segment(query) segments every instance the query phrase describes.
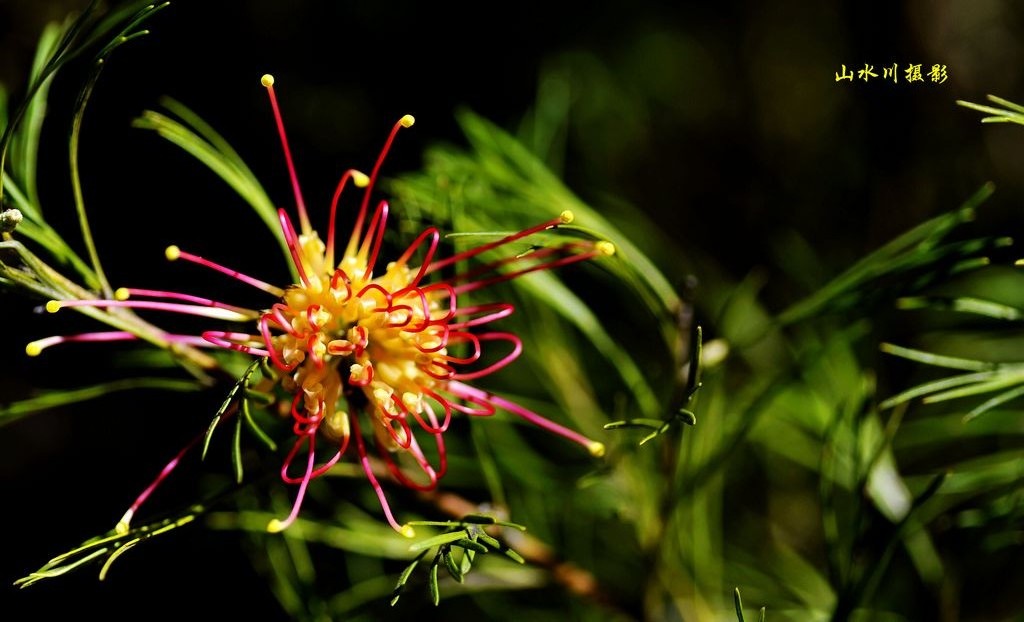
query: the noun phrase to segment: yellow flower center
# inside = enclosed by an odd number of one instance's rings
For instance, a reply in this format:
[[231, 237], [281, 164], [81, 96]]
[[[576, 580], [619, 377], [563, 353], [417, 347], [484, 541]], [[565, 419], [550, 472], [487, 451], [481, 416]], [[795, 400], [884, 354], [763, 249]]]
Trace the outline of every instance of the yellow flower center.
[[[345, 437], [349, 431], [348, 413], [337, 409], [340, 396], [351, 400], [357, 387], [373, 407], [384, 432], [401, 412], [420, 413], [424, 407], [424, 390], [434, 389], [452, 371], [447, 358], [447, 334], [436, 293], [411, 285], [416, 274], [405, 263], [392, 262], [378, 278], [367, 274], [366, 261], [357, 254], [344, 257], [333, 273], [326, 264], [323, 245], [316, 233], [300, 236], [301, 259], [308, 282], [288, 288], [280, 302], [263, 315], [262, 321], [281, 331], [267, 343], [290, 372], [289, 388], [301, 389], [305, 418], [322, 423], [330, 433]], [[404, 444], [400, 429], [392, 440]]]

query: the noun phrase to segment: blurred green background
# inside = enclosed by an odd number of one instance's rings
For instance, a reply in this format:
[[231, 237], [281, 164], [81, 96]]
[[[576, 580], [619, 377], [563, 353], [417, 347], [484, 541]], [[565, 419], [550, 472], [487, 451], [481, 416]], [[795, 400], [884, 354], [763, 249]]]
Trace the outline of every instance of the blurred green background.
[[[259, 75], [274, 73], [307, 202], [325, 205], [341, 168], [367, 162], [390, 123], [407, 112], [418, 118], [389, 159], [388, 174], [419, 170], [430, 145], [466, 143], [454, 114], [463, 106], [524, 138], [583, 201], [612, 216], [657, 263], [712, 337], [740, 343], [764, 322], [894, 236], [965, 201], [987, 180], [997, 186], [968, 235], [1018, 235], [1024, 184], [1024, 127], [979, 124], [980, 114], [955, 106], [955, 99], [982, 101], [987, 92], [1024, 102], [1024, 4], [1009, 1], [673, 4], [645, 2], [507, 4], [295, 1], [208, 2], [181, 0], [148, 25], [155, 33], [115, 56], [99, 82], [83, 131], [82, 167], [98, 245], [123, 282], [195, 286], [160, 260], [167, 243], [217, 249], [226, 237], [244, 251], [249, 273], [281, 275], [276, 249], [228, 188], [190, 158], [129, 123], [166, 94], [188, 105], [232, 142], [274, 198], [289, 191]], [[933, 375], [877, 352], [880, 340], [986, 359], [1020, 360], [1015, 325], [960, 324], [946, 316], [905, 313], [867, 291], [849, 310], [737, 355], [737, 369], [717, 379], [684, 440], [694, 464], [725, 447], [728, 468], [682, 498], [689, 511], [678, 557], [658, 558], [657, 547], [613, 519], [590, 525], [587, 537], [546, 533], [605, 581], [611, 609], [579, 604], [556, 587], [516, 593], [507, 601], [554, 618], [730, 619], [731, 589], [739, 585], [750, 604], [768, 606], [768, 619], [806, 619], [809, 603], [828, 611], [829, 542], [819, 504], [827, 494], [826, 462], [808, 464], [839, 441], [826, 413], [858, 408], [859, 383], [873, 379], [881, 400]], [[207, 420], [221, 396], [148, 396], [131, 394], [37, 416], [1, 429], [0, 472], [7, 507], [0, 522], [9, 540], [0, 578], [6, 584], [109, 525], [158, 468]], [[128, 555], [101, 584], [89, 570], [20, 592], [5, 586], [0, 603], [18, 619], [88, 610], [115, 619], [218, 614], [287, 620], [238, 540], [224, 532], [190, 529]], [[966, 506], [944, 505], [931, 532], [942, 569], [939, 578], [900, 547], [877, 599], [897, 619], [1013, 619], [1022, 608], [1021, 519], [1012, 476], [1002, 515], [965, 492]], [[1005, 455], [1001, 468], [1024, 473], [1024, 413], [1008, 408], [994, 427], [963, 436], [956, 406], [923, 415], [895, 451], [915, 484], [965, 459]], [[110, 351], [60, 352], [42, 361], [22, 357], [24, 342], [63, 329], [32, 311], [39, 302], [2, 292], [0, 307], [5, 326], [0, 402], [24, 397], [30, 388], [109, 378]], [[0, 80], [18, 97], [42, 26], [87, 3], [0, 0]], [[74, 231], [63, 141], [82, 66], [73, 67], [54, 84], [41, 164], [42, 193], [53, 223]], [[856, 71], [866, 65], [947, 65], [946, 83], [835, 82], [842, 64]], [[950, 287], [1019, 306], [1021, 280], [1011, 269], [993, 269]], [[726, 442], [762, 386], [775, 383], [782, 398], [764, 419], [798, 422], [757, 428], [733, 447]], [[889, 525], [871, 506], [848, 555], [869, 562], [885, 554]], [[613, 333], [661, 383], [672, 378], [644, 326]], [[653, 473], [668, 451], [621, 435], [616, 459], [641, 461]], [[634, 581], [645, 573], [688, 585], [670, 607]], [[598, 314], [607, 321], [644, 321], [618, 291]], [[501, 615], [501, 602], [477, 609], [456, 599], [447, 614]], [[839, 506], [872, 505], [856, 490], [840, 492]], [[191, 498], [188, 484], [170, 485], [166, 505]], [[358, 571], [335, 555], [338, 582]], [[570, 479], [587, 472], [583, 461], [567, 458]], [[811, 342], [826, 353], [807, 364]], [[971, 515], [986, 529], [964, 528]], [[635, 207], [650, 223], [628, 217]], [[615, 550], [588, 549], [593, 540]], [[536, 129], [551, 118], [549, 135]]]

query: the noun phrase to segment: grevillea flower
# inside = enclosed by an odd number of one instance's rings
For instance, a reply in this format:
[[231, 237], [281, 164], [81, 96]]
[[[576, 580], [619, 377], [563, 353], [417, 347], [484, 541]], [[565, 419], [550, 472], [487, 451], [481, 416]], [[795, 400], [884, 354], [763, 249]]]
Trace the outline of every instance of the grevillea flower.
[[[460, 296], [521, 275], [615, 253], [607, 241], [575, 240], [483, 262], [457, 272], [456, 265], [534, 234], [572, 222], [572, 212], [445, 258], [436, 257], [441, 236], [436, 228], [428, 227], [393, 261], [383, 265], [379, 258], [390, 206], [381, 200], [371, 212], [371, 190], [396, 133], [413, 125], [413, 116], [404, 116], [394, 126], [369, 176], [352, 169], [342, 175], [330, 205], [325, 242], [311, 226], [299, 185], [270, 74], [261, 79], [268, 92], [295, 199], [299, 229], [284, 208], [277, 215], [299, 281], [283, 289], [173, 246], [166, 250], [167, 259], [193, 262], [263, 291], [274, 299], [266, 310], [253, 310], [190, 294], [144, 289], [118, 289], [113, 299], [51, 301], [45, 306], [51, 313], [66, 307], [116, 307], [182, 313], [251, 324], [253, 330], [208, 330], [199, 335], [161, 334], [170, 343], [220, 347], [268, 359], [281, 376], [281, 386], [293, 395], [290, 411], [295, 438], [280, 471], [284, 482], [299, 486], [290, 515], [267, 525], [270, 531], [281, 531], [295, 520], [309, 482], [329, 470], [352, 445], [391, 527], [410, 536], [411, 529], [396, 522], [368, 455], [371, 441], [392, 476], [401, 484], [417, 490], [432, 490], [447, 468], [443, 435], [455, 413], [485, 417], [501, 409], [586, 447], [595, 457], [603, 454], [604, 446], [519, 405], [470, 384], [505, 367], [520, 355], [523, 343], [515, 334], [492, 328], [492, 324], [514, 312], [512, 304], [501, 302], [460, 305]], [[352, 233], [339, 253], [334, 241], [338, 204], [349, 184], [363, 190]], [[31, 356], [54, 344], [72, 341], [113, 341], [138, 339], [134, 333], [119, 331], [52, 337], [33, 342], [25, 348]], [[137, 507], [185, 453], [187, 446], [133, 505], [120, 524], [124, 529]], [[431, 464], [416, 435], [436, 443], [438, 464]], [[318, 463], [324, 443], [330, 443], [330, 458]]]

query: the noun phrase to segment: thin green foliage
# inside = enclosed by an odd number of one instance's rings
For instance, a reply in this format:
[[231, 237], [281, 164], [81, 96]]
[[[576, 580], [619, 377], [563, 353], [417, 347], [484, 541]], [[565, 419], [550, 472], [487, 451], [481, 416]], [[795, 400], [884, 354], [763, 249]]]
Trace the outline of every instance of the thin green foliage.
[[[129, 2], [104, 12], [100, 0], [93, 0], [77, 18], [71, 19], [63, 26], [49, 26], [44, 32], [34, 60], [26, 95], [22, 103], [7, 115], [3, 134], [0, 138], [0, 171], [6, 171], [8, 152], [13, 142], [17, 145], [16, 151], [20, 162], [12, 167], [29, 183], [30, 197], [35, 197], [35, 156], [38, 151], [38, 141], [45, 109], [45, 99], [52, 77], [67, 63], [82, 55], [95, 49], [99, 41], [109, 41], [97, 56], [102, 56], [124, 41], [118, 40], [142, 21], [137, 17], [147, 15], [157, 8], [142, 1]], [[4, 199], [4, 180], [0, 177], [0, 200]], [[111, 33], [119, 29], [121, 34], [111, 38]], [[27, 118], [24, 128], [21, 123]], [[16, 138], [18, 131], [23, 133]]]
[[[743, 606], [739, 588], [735, 588], [734, 593], [733, 591], [735, 609], [738, 622], [745, 622], [745, 618], [743, 610]], [[758, 622], [764, 622], [766, 618], [766, 607], [762, 607], [759, 611], [758, 616]]]
[[684, 404], [667, 418], [662, 420], [641, 418], [611, 422], [603, 427], [608, 430], [627, 428], [639, 428], [653, 430], [640, 440], [639, 445], [643, 445], [649, 441], [667, 432], [675, 425], [682, 424], [690, 426], [696, 425], [696, 415], [691, 409], [695, 397], [701, 386], [700, 381], [700, 369], [703, 340], [701, 327], [697, 324], [692, 337], [688, 373], [685, 390]]
[[979, 238], [967, 241], [943, 242], [949, 234], [961, 225], [974, 219], [976, 210], [994, 191], [994, 185], [986, 184], [981, 188], [958, 209], [931, 219], [896, 238], [862, 259], [810, 296], [779, 313], [778, 320], [782, 325], [791, 325], [816, 315], [850, 307], [876, 282], [884, 277], [902, 273], [917, 277], [923, 285], [945, 271], [954, 271], [960, 260], [974, 254], [982, 254], [1006, 245], [1003, 238]]
[[428, 584], [433, 604], [437, 606], [440, 602], [440, 590], [437, 570], [443, 565], [449, 576], [457, 582], [462, 584], [476, 559], [476, 555], [498, 552], [519, 564], [525, 563], [524, 558], [507, 545], [486, 532], [485, 527], [525, 530], [524, 526], [481, 514], [470, 514], [457, 521], [415, 521], [408, 524], [412, 526], [443, 527], [444, 532], [412, 544], [408, 549], [418, 554], [400, 574], [390, 602], [392, 606], [396, 605], [415, 569], [431, 550], [435, 551], [428, 569]]
[[39, 141], [46, 112], [46, 105], [49, 89], [53, 76], [43, 77], [43, 73], [47, 63], [52, 57], [63, 30], [59, 25], [52, 23], [46, 26], [39, 40], [29, 79], [30, 84], [38, 84], [35, 95], [29, 100], [24, 113], [23, 127], [11, 136], [12, 166], [12, 174], [25, 184], [26, 204], [30, 206], [39, 206], [36, 173]]
[[73, 198], [82, 236], [99, 289], [108, 298], [113, 298], [113, 291], [102, 268], [91, 230], [86, 212], [78, 162], [81, 127], [87, 105], [102, 71], [113, 51], [122, 45], [132, 40], [148, 34], [147, 30], [135, 30], [139, 25], [158, 11], [167, 7], [169, 2], [158, 5], [148, 5], [137, 12], [111, 41], [101, 49], [94, 59], [93, 68], [83, 87], [79, 92], [72, 119], [72, 125], [68, 148]]
[[[1024, 395], [1024, 361], [998, 361], [947, 355], [883, 342], [880, 347], [883, 352], [932, 367], [959, 370], [967, 372], [921, 383], [884, 400], [881, 404], [881, 408], [889, 408], [921, 398], [923, 402], [931, 404], [995, 393], [995, 395], [968, 409], [962, 418], [966, 422]], [[1016, 325], [1024, 315], [1016, 306], [972, 296], [920, 296], [898, 300], [897, 305], [903, 309], [916, 312], [927, 311], [940, 314], [961, 313], [977, 316], [1006, 325]]]
[[214, 434], [220, 423], [231, 416], [235, 416], [235, 425], [231, 441], [231, 457], [236, 483], [241, 484], [244, 478], [241, 438], [243, 426], [249, 430], [255, 438], [271, 451], [276, 451], [277, 446], [274, 441], [255, 419], [252, 413], [251, 404], [254, 399], [263, 401], [267, 404], [272, 403], [273, 398], [252, 390], [253, 374], [265, 366], [266, 361], [261, 358], [251, 362], [228, 392], [204, 433], [201, 457], [205, 460]]
[[967, 313], [999, 320], [1019, 320], [1024, 318], [1024, 312], [1015, 307], [986, 300], [970, 297], [907, 297], [898, 299], [896, 303], [899, 308], [908, 310], [927, 309]]
[[956, 100], [958, 105], [980, 112], [990, 115], [982, 118], [982, 123], [1001, 123], [1010, 122], [1024, 125], [1024, 107], [1002, 98], [989, 94], [987, 99], [1002, 108], [983, 105], [961, 100]]
[[261, 359], [256, 359], [251, 362], [225, 397], [213, 418], [210, 421], [203, 439], [202, 456], [205, 459], [213, 434], [222, 420], [229, 415], [229, 408], [236, 406], [230, 413], [235, 414], [241, 407], [241, 403], [246, 402], [248, 398], [247, 394], [253, 375], [263, 362]]
[[[168, 5], [131, 2], [105, 12], [94, 1], [82, 15], [62, 26], [52, 25], [45, 30], [38, 46], [25, 100], [8, 116], [0, 148], [0, 196], [16, 208], [16, 227], [4, 230], [0, 243], [0, 281], [45, 299], [56, 300], [94, 299], [97, 291], [109, 299], [114, 296], [99, 260], [87, 217], [78, 161], [82, 122], [88, 102], [102, 70], [113, 52], [124, 44], [149, 33], [138, 26]], [[71, 60], [86, 53], [94, 53], [83, 87], [79, 90], [73, 112], [68, 150], [73, 197], [82, 237], [88, 252], [88, 262], [81, 259], [64, 239], [43, 219], [37, 188], [36, 160], [49, 85], [59, 69]], [[78, 311], [110, 326], [133, 334], [141, 340], [172, 353], [176, 360], [200, 382], [210, 382], [208, 371], [217, 366], [212, 358], [194, 348], [169, 342], [161, 330], [126, 309], [92, 308], [81, 307]], [[71, 276], [52, 266], [14, 236], [23, 237], [42, 248], [59, 265], [71, 268]], [[11, 161], [5, 158], [11, 146]]]
[[292, 278], [297, 281], [298, 275], [290, 259], [289, 251], [278, 222], [277, 209], [249, 167], [228, 142], [197, 114], [176, 100], [165, 97], [160, 101], [166, 109], [182, 121], [177, 120], [155, 111], [145, 111], [134, 123], [135, 127], [151, 130], [193, 156], [221, 178], [244, 199], [264, 223], [277, 241], [292, 272]]
[[91, 563], [104, 559], [99, 574], [100, 581], [104, 579], [116, 559], [135, 546], [141, 543], [189, 524], [206, 511], [204, 505], [194, 505], [185, 512], [178, 516], [157, 521], [122, 532], [113, 530], [104, 536], [91, 539], [74, 549], [51, 559], [39, 569], [14, 582], [16, 586], [24, 588], [43, 580], [57, 577]]
[[142, 389], [155, 389], [180, 392], [196, 391], [198, 386], [192, 381], [167, 378], [144, 378], [125, 378], [90, 386], [67, 390], [49, 390], [37, 396], [13, 402], [0, 407], [0, 426], [10, 424], [25, 416], [46, 410], [80, 403], [122, 391]]

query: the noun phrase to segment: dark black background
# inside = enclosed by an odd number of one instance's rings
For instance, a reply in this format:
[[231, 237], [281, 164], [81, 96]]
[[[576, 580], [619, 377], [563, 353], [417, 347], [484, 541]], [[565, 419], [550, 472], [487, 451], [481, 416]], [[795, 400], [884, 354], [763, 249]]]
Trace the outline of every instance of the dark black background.
[[[273, 279], [282, 276], [276, 247], [236, 196], [200, 165], [151, 133], [129, 127], [133, 118], [167, 94], [189, 105], [231, 141], [277, 201], [289, 198], [287, 179], [260, 75], [273, 72], [307, 199], [314, 214], [326, 204], [339, 171], [349, 166], [368, 167], [390, 125], [405, 112], [417, 116], [416, 128], [403, 134], [388, 164], [390, 173], [416, 168], [427, 145], [461, 140], [452, 112], [463, 105], [511, 129], [535, 100], [539, 73], [571, 52], [604, 67], [606, 100], [576, 100], [566, 162], [566, 180], [582, 197], [597, 204], [611, 195], [637, 204], [686, 248], [697, 249], [737, 278], [762, 265], [775, 274], [775, 239], [793, 229], [821, 256], [823, 273], [833, 272], [894, 234], [959, 203], [989, 178], [1000, 187], [979, 227], [995, 227], [1018, 214], [1024, 178], [1024, 141], [1018, 128], [979, 126], [979, 115], [954, 106], [956, 98], [980, 101], [987, 92], [1024, 100], [1020, 6], [1010, 2], [742, 2], [691, 7], [648, 2], [574, 3], [459, 3], [290, 1], [206, 2], [182, 0], [151, 20], [152, 35], [117, 52], [99, 83], [82, 132], [82, 174], [97, 241], [115, 284], [187, 285], [191, 274], [163, 262], [163, 247], [180, 241], [210, 256], [227, 247], [245, 254], [246, 270]], [[217, 397], [126, 394], [28, 419], [0, 430], [0, 583], [7, 584], [89, 536], [107, 530], [150, 478], [206, 421]], [[264, 620], [282, 618], [235, 536], [193, 528], [129, 552], [101, 585], [89, 570], [22, 591], [0, 587], [0, 617], [19, 621], [102, 612], [104, 619], [180, 618], [201, 612]], [[108, 378], [107, 354], [67, 350], [32, 361], [21, 354], [25, 341], [68, 329], [68, 317], [32, 314], [37, 301], [0, 293], [1, 401], [27, 396], [29, 385], [60, 387]], [[51, 222], [74, 232], [65, 153], [70, 107], [83, 75], [79, 64], [57, 80], [45, 137], [40, 191]], [[0, 79], [19, 96], [42, 23], [86, 3], [0, 0]], [[839, 66], [946, 63], [951, 79], [943, 84], [835, 83]], [[168, 507], [196, 491], [176, 483], [165, 494]], [[769, 300], [784, 300], [793, 283], [780, 274], [779, 287], [765, 293]]]

